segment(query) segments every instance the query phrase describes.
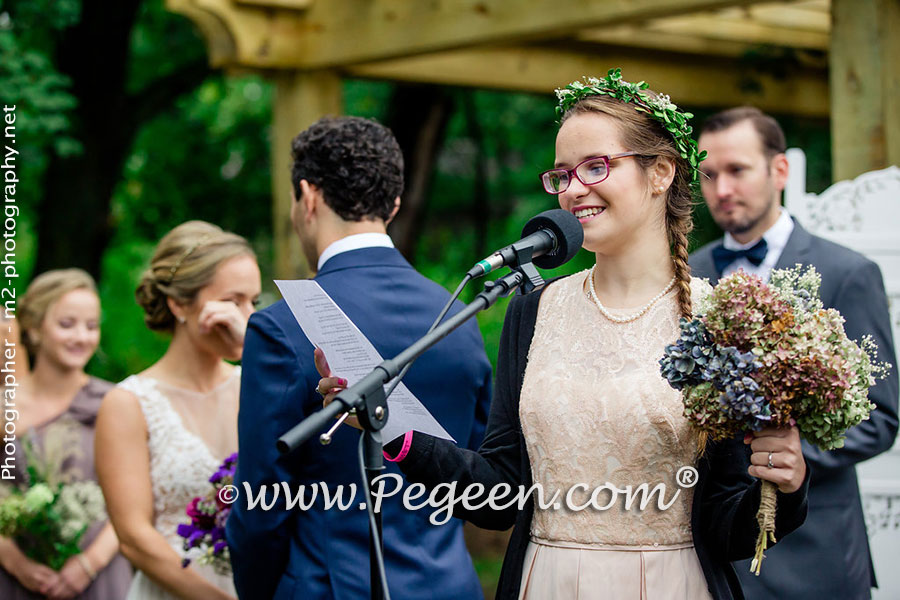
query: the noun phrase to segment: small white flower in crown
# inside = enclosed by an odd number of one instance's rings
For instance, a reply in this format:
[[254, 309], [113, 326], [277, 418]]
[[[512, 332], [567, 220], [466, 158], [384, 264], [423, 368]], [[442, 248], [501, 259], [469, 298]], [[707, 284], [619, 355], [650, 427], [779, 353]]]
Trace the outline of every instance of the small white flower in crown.
[[649, 103], [655, 107], [661, 110], [669, 109], [676, 110], [677, 106], [671, 102], [669, 95], [664, 94], [660, 94], [654, 99], [650, 99]]

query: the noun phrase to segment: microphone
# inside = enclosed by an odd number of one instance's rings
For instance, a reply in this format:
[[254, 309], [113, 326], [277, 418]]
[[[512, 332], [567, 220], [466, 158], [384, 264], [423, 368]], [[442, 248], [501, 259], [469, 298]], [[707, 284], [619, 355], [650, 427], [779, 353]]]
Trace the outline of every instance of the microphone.
[[581, 224], [573, 214], [563, 209], [553, 209], [541, 213], [528, 221], [522, 231], [522, 239], [497, 251], [479, 262], [466, 273], [472, 278], [480, 277], [503, 266], [519, 267], [523, 263], [531, 262], [542, 269], [550, 269], [558, 267], [572, 259], [583, 244], [584, 232]]

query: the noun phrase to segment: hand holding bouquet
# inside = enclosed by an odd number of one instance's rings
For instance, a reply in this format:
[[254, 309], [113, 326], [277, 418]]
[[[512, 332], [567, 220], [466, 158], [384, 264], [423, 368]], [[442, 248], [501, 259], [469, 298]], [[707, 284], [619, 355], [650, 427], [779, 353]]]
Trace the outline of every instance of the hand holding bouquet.
[[182, 562], [182, 567], [187, 567], [195, 557], [199, 564], [211, 565], [217, 573], [227, 575], [231, 573], [230, 555], [225, 537], [225, 525], [231, 510], [230, 504], [224, 501], [230, 493], [230, 487], [233, 483], [237, 460], [237, 452], [226, 458], [209, 480], [213, 487], [206, 496], [193, 498], [186, 508], [186, 513], [191, 523], [178, 525], [177, 534], [183, 538], [186, 555]]
[[[886, 374], [890, 366], [876, 361], [876, 345], [868, 335], [858, 344], [846, 337], [841, 316], [835, 309], [824, 309], [817, 295], [821, 279], [812, 266], [802, 273], [799, 265], [792, 269], [773, 271], [768, 285], [756, 276], [739, 271], [721, 280], [709, 296], [699, 303], [694, 320], [681, 319], [681, 337], [667, 348], [660, 362], [662, 374], [674, 389], [682, 390], [685, 416], [699, 428], [704, 439], [720, 440], [767, 427], [796, 426], [802, 438], [824, 450], [842, 447], [846, 430], [866, 419], [874, 406], [867, 397], [869, 387]], [[775, 485], [763, 480], [758, 518], [760, 532], [752, 568], [757, 575], [769, 541], [774, 543]]]
[[0, 535], [12, 538], [27, 557], [58, 571], [64, 566], [68, 559], [80, 553], [79, 544], [90, 525], [106, 518], [104, 499], [99, 487], [93, 480], [77, 481], [75, 472], [63, 472], [61, 467], [78, 453], [76, 425], [62, 419], [47, 428], [44, 445], [37, 449], [28, 434], [21, 439], [27, 460], [28, 483], [17, 486], [0, 486]]

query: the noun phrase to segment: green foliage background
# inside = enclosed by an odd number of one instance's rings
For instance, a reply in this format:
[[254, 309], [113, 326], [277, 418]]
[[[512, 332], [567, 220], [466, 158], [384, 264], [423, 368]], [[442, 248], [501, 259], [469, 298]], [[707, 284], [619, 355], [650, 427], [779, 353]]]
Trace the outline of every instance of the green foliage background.
[[[103, 310], [102, 347], [88, 369], [99, 376], [116, 381], [151, 364], [164, 350], [167, 339], [146, 330], [132, 293], [156, 241], [172, 227], [188, 219], [205, 219], [248, 237], [256, 248], [264, 277], [264, 305], [278, 299], [272, 280], [272, 228], [269, 142], [273, 91], [270, 82], [256, 75], [231, 76], [214, 73], [167, 111], [142, 126], [113, 197], [112, 215], [116, 233], [103, 259], [100, 287]], [[437, 163], [420, 240], [413, 262], [421, 272], [452, 290], [461, 276], [481, 256], [519, 237], [520, 229], [530, 216], [557, 205], [541, 189], [536, 175], [553, 162], [556, 125], [553, 97], [459, 88], [452, 91], [455, 105]], [[34, 24], [42, 14], [41, 26], [14, 30], [0, 15], [0, 94], [4, 103], [17, 105], [18, 140], [21, 147], [19, 200], [24, 214], [18, 225], [20, 288], [27, 282], [36, 241], [34, 205], [42, 168], [50, 153], [79, 152], [78, 145], [67, 137], [67, 112], [76, 100], [67, 91], [67, 81], [54, 70], [52, 33], [78, 19], [80, 1], [35, 0], [25, 9], [18, 5], [18, 18]], [[185, 19], [164, 11], [161, 0], [146, 1], [133, 34], [129, 86], [138, 89], [155, 74], [175, 67], [161, 40], [169, 36], [194, 36], [193, 52], [204, 53], [203, 42]], [[827, 121], [781, 118], [790, 144], [808, 151], [810, 190], [821, 191], [830, 181], [830, 144]], [[393, 86], [386, 82], [347, 80], [344, 87], [346, 114], [384, 119]], [[505, 301], [479, 318], [489, 356], [495, 360]], [[697, 203], [694, 247], [719, 235], [701, 201]], [[550, 276], [588, 268], [592, 258], [585, 252]], [[475, 282], [462, 296], [469, 301], [482, 285]], [[698, 124], [710, 111], [685, 106], [697, 115]], [[286, 158], [274, 162], [274, 168], [287, 168]]]

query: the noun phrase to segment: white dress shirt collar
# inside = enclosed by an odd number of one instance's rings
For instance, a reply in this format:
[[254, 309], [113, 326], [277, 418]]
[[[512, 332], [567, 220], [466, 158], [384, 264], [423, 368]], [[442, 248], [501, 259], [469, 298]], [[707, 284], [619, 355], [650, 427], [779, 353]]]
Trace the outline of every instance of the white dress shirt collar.
[[331, 258], [341, 253], [364, 248], [373, 247], [380, 247], [393, 248], [394, 245], [391, 239], [387, 234], [379, 233], [363, 233], [351, 235], [340, 239], [331, 244], [323, 251], [318, 260], [317, 270], [321, 270], [324, 264]]

